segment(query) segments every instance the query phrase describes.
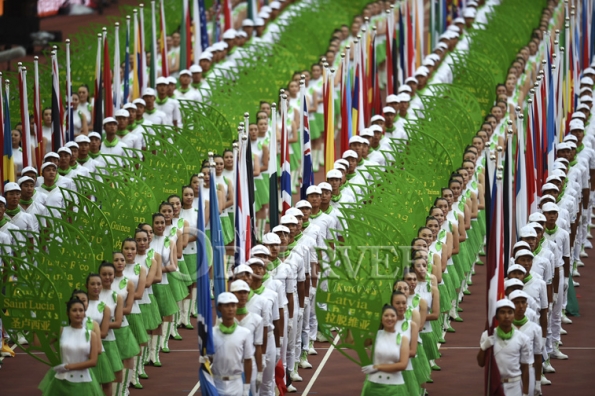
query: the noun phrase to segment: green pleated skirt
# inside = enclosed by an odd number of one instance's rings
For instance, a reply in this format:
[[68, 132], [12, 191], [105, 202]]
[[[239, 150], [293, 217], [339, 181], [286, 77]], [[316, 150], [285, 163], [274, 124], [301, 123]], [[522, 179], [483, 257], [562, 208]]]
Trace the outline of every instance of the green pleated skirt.
[[56, 372], [50, 368], [40, 383], [37, 389], [41, 390], [43, 396], [57, 396], [74, 395], [97, 396], [104, 396], [103, 390], [94, 373], [93, 370], [90, 370], [92, 381], [88, 382], [71, 382], [67, 380], [56, 379]]
[[431, 368], [428, 361], [425, 351], [422, 344], [418, 344], [417, 354], [412, 360], [412, 364], [419, 386], [431, 380]]
[[223, 214], [220, 218], [221, 219], [222, 233], [222, 234], [225, 246], [226, 245], [233, 241], [234, 235], [234, 226], [231, 219], [228, 215]]
[[[178, 263], [179, 271], [182, 275], [181, 279], [185, 286], [189, 286], [193, 283], [193, 279], [190, 275], [188, 264], [186, 261], [186, 255], [183, 255], [183, 258], [178, 260]], [[196, 262], [192, 263], [195, 267], [196, 263]]]
[[[175, 301], [178, 302], [183, 300], [187, 297], [189, 293], [187, 283], [190, 278], [188, 275], [184, 274], [180, 271], [176, 271], [168, 273], [168, 279], [170, 288]], [[182, 259], [177, 262], [182, 263], [185, 261]]]
[[96, 366], [91, 368], [90, 371], [96, 376], [98, 384], [103, 384], [113, 382], [115, 379], [115, 375], [109, 359], [106, 353], [99, 353]]
[[116, 341], [109, 341], [103, 340], [102, 343], [105, 350], [105, 354], [106, 354], [110, 362], [110, 364], [114, 372], [122, 371], [123, 367], [122, 358], [119, 352], [118, 346]]
[[169, 284], [154, 284], [153, 287], [153, 291], [159, 310], [159, 315], [162, 317], [173, 315], [179, 311], [179, 308], [173, 294]]
[[149, 304], [139, 304], [143, 321], [144, 326], [146, 330], [155, 330], [160, 325], [162, 321], [157, 302], [153, 294], [148, 294], [151, 301]]
[[408, 390], [409, 395], [418, 395], [421, 393], [420, 386], [418, 383], [417, 377], [416, 376], [414, 370], [403, 370], [402, 373], [405, 384]]
[[197, 254], [184, 254], [184, 259], [188, 272], [188, 274], [192, 283], [196, 283], [197, 269], [196, 270], [197, 263]]
[[411, 396], [406, 385], [405, 384], [399, 385], [387, 385], [371, 382], [366, 379], [362, 391], [361, 396]]
[[[129, 321], [129, 325], [118, 329], [114, 329], [114, 333], [116, 337], [116, 343], [121, 359], [124, 360], [134, 357], [140, 353], [140, 349], [138, 341], [135, 338], [130, 326], [130, 319]], [[129, 320], [130, 315], [126, 316]], [[146, 337], [146, 331], [143, 332]]]
[[437, 340], [435, 337], [434, 333], [430, 332], [422, 333], [420, 331], [419, 336], [422, 340], [424, 349], [426, 353], [427, 358], [430, 360], [435, 360], [439, 358], [439, 352], [437, 346]]
[[146, 344], [148, 341], [148, 337], [147, 330], [144, 323], [142, 314], [136, 314], [130, 313], [132, 314], [127, 315], [128, 323], [133, 336], [138, 344]]

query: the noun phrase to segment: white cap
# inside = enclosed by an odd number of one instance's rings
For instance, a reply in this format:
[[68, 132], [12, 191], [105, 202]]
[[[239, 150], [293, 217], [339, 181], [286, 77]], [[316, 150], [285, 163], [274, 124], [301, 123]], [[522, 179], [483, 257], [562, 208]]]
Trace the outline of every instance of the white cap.
[[236, 37], [240, 37], [247, 38], [248, 36], [248, 35], [245, 31], [241, 30], [237, 30], [236, 33]]
[[179, 72], [179, 76], [186, 75], [191, 76], [192, 74], [189, 69], [185, 69]]
[[95, 131], [91, 132], [87, 135], [89, 139], [94, 137], [95, 138], [102, 140], [100, 139], [102, 139], [101, 135], [97, 132], [93, 132]]
[[72, 156], [72, 153], [70, 149], [66, 147], [62, 147], [58, 149], [58, 154], [62, 152], [64, 152]]
[[265, 264], [261, 259], [256, 257], [252, 257], [245, 263], [249, 266], [256, 265], [265, 266]]
[[508, 307], [514, 310], [515, 308], [515, 306], [513, 302], [507, 299], [502, 299], [496, 302], [496, 312], [499, 308]]
[[350, 166], [349, 165], [349, 162], [345, 159], [344, 158], [340, 158], [335, 161], [334, 165], [340, 164], [346, 167]]
[[588, 95], [592, 93], [592, 88], [590, 87], [582, 87], [579, 92], [579, 96]]
[[436, 49], [440, 49], [444, 50], [448, 49], [448, 45], [447, 44], [443, 42], [439, 42], [436, 46]]
[[155, 82], [156, 86], [162, 84], [163, 84], [167, 85], [168, 83], [167, 78], [162, 76], [160, 77], [158, 77]]
[[189, 70], [191, 74], [196, 73], [202, 73], [203, 71], [202, 67], [198, 65], [192, 65]]
[[409, 102], [410, 100], [410, 95], [408, 93], [404, 92], [398, 95], [400, 102]]
[[551, 182], [552, 181], [556, 181], [561, 182], [561, 180], [558, 176], [552, 175], [553, 176], [549, 176], [546, 180], [546, 184]]
[[431, 54], [427, 55], [427, 58], [432, 59], [435, 61], [438, 61], [442, 58], [437, 54], [433, 53], [429, 53]]
[[558, 163], [556, 164], [561, 166], [559, 167], [554, 167], [554, 169], [552, 172], [552, 176], [554, 176], [558, 177], [561, 181], [566, 178], [566, 174], [560, 167], [565, 166], [561, 163]]
[[154, 89], [149, 87], [144, 90], [142, 94], [143, 98], [145, 96], [156, 96], [156, 93]]
[[88, 136], [84, 135], [81, 134], [75, 138], [75, 142], [78, 143], [90, 143], [90, 140]]
[[168, 84], [177, 84], [177, 82], [176, 78], [172, 76], [169, 76], [165, 79], [167, 79]]
[[398, 88], [398, 93], [406, 92], [410, 93], [412, 92], [412, 88], [407, 84], [410, 82], [412, 82], [416, 84], [418, 83], [417, 79], [414, 77], [410, 77], [405, 80], [405, 83]]
[[463, 24], [465, 23], [464, 18], [460, 17], [458, 17], [453, 20], [453, 24]]
[[233, 281], [230, 285], [230, 292], [236, 292], [243, 291], [250, 292], [250, 288], [248, 284], [243, 280], [237, 280]]
[[542, 194], [544, 191], [552, 190], [559, 191], [559, 188], [555, 185], [552, 183], [547, 183], [542, 186], [541, 190]]
[[281, 3], [278, 1], [275, 1], [271, 2], [270, 5], [269, 5], [271, 9], [279, 10], [281, 7]]
[[367, 129], [373, 133], [377, 133], [376, 132], [382, 133], [383, 131], [382, 127], [378, 125], [373, 125], [371, 126]]
[[571, 149], [576, 149], [577, 147], [576, 143], [570, 140], [565, 142]]
[[518, 242], [514, 244], [513, 249], [514, 250], [518, 248], [523, 247], [529, 249], [530, 249], [530, 247], [528, 243], [524, 241], [518, 241]]
[[303, 212], [297, 208], [293, 207], [291, 208], [290, 208], [286, 211], [286, 215], [290, 215], [295, 217], [298, 216], [302, 217], [303, 216]]
[[20, 185], [14, 182], [9, 182], [4, 185], [4, 193], [6, 194], [7, 192], [14, 191], [21, 191]]
[[[258, 20], [259, 19], [268, 19], [270, 17], [270, 13], [267, 11], [263, 9], [261, 9], [261, 10], [258, 14], [257, 22]], [[261, 26], [259, 25], [255, 24], [257, 25], [255, 26]]]
[[549, 201], [550, 200], [555, 202], [555, 198], [551, 195], [549, 194], [547, 194], [540, 197], [540, 203], [541, 203], [547, 200]]
[[572, 119], [571, 123], [576, 119], [584, 120], [586, 120], [586, 116], [583, 112], [577, 111], [571, 115], [571, 119]]
[[278, 235], [273, 232], [268, 232], [270, 233], [265, 234], [262, 239], [262, 243], [268, 245], [276, 245], [281, 244], [281, 241]]
[[433, 66], [435, 65], [435, 61], [433, 59], [426, 57], [423, 61], [423, 66]]
[[552, 211], [558, 212], [559, 210], [559, 209], [558, 205], [552, 202], [547, 202], [541, 208], [544, 213], [549, 212], [554, 212]]
[[254, 22], [254, 26], [257, 27], [264, 26], [265, 24], [265, 22], [263, 18], [259, 17], [257, 17]]
[[79, 145], [74, 141], [70, 141], [65, 144], [65, 147], [70, 148], [72, 148], [73, 147], [78, 149], [79, 147]]
[[326, 173], [326, 178], [329, 179], [333, 178], [342, 179], [342, 174], [339, 170], [333, 169]]
[[567, 168], [566, 164], [562, 162], [554, 162], [553, 167], [554, 170], [566, 170]]
[[44, 160], [45, 160], [49, 158], [54, 158], [58, 159], [60, 158], [58, 154], [54, 152], [50, 152], [48, 153], [44, 156]]
[[244, 264], [240, 264], [234, 268], [234, 275], [235, 275], [246, 272], [253, 274], [253, 272], [251, 268], [248, 265]]
[[504, 288], [506, 289], [513, 286], [519, 286], [524, 287], [524, 282], [519, 279], [515, 278], [511, 278], [504, 281]]
[[559, 162], [560, 164], [560, 162], [566, 165], [569, 163], [568, 159], [561, 157], [560, 158], [556, 158], [555, 161], [555, 162]]
[[526, 273], [526, 269], [522, 266], [517, 264], [512, 264], [514, 265], [510, 265], [508, 268], [507, 274], [509, 274], [514, 271], [520, 271], [525, 274]]
[[312, 206], [309, 201], [305, 200], [301, 200], [297, 202], [295, 206], [297, 209], [306, 208], [312, 208]]
[[126, 110], [124, 109], [120, 109], [115, 112], [115, 117], [123, 117], [128, 118], [130, 117], [130, 113]]
[[243, 20], [242, 25], [244, 27], [252, 27], [254, 26], [254, 22], [250, 19], [249, 20], [248, 18]]
[[543, 226], [540, 223], [536, 222], [531, 222], [526, 225], [534, 228], [538, 228], [542, 230], [543, 230]]
[[476, 16], [476, 9], [474, 8], [465, 8], [463, 12], [463, 17], [466, 18], [475, 18]]
[[217, 305], [222, 304], [238, 303], [238, 299], [237, 298], [233, 293], [229, 292], [221, 292], [217, 298]]
[[306, 191], [306, 196], [313, 194], [322, 194], [321, 188], [315, 185], [311, 185], [313, 186], [309, 186]]
[[[447, 29], [447, 31], [450, 31], [460, 33], [461, 29], [453, 23], [454, 24], [449, 25]], [[460, 23], [464, 23], [464, 20], [463, 22]]]
[[23, 183], [29, 181], [35, 183], [35, 180], [32, 178], [28, 176], [24, 176], [20, 178], [19, 178], [17, 182], [19, 186]]
[[235, 39], [236, 35], [236, 33], [235, 29], [229, 29], [224, 32], [223, 37], [224, 41], [226, 39]]
[[[270, 250], [265, 246], [260, 244], [255, 246], [251, 249], [251, 255], [253, 256], [259, 254], [270, 256], [271, 254]], [[279, 237], [274, 234], [272, 235], [274, 235], [278, 238]]]
[[[583, 131], [585, 130], [584, 121], [580, 119], [573, 119], [569, 124], [569, 129], [570, 131], [575, 130], [579, 130]], [[581, 114], [585, 117], [584, 113], [579, 113]]]
[[201, 60], [206, 60], [211, 61], [213, 57], [213, 54], [209, 51], [203, 51], [199, 58], [199, 62]]
[[393, 108], [389, 106], [387, 106], [383, 108], [383, 114], [391, 113], [396, 114], [396, 110]]
[[386, 104], [394, 103], [398, 103], [400, 102], [397, 95], [393, 94], [389, 95], [388, 95], [386, 99]]
[[38, 174], [38, 170], [31, 166], [26, 166], [28, 167], [23, 168], [21, 172], [21, 174], [24, 174], [30, 172], [34, 172], [37, 176]]
[[586, 85], [593, 86], [594, 84], [593, 79], [589, 77], [584, 77], [580, 79], [580, 83], [581, 85], [585, 84]]
[[427, 77], [429, 74], [429, 70], [428, 68], [424, 66], [420, 66], [415, 72], [414, 76], [422, 76]]
[[51, 162], [46, 162], [42, 165], [41, 170], [42, 173], [44, 169], [49, 166], [55, 166], [53, 167], [57, 168], [57, 165]]
[[511, 301], [517, 298], [524, 298], [528, 300], [529, 299], [529, 295], [525, 292], [522, 290], [516, 290], [511, 293], [510, 294], [508, 297]]
[[130, 103], [126, 103], [123, 107], [123, 109], [131, 109], [135, 110], [137, 109], [135, 105], [133, 103], [129, 102]]
[[279, 232], [290, 233], [289, 229], [285, 226], [281, 225], [277, 225], [279, 226], [274, 227], [272, 231], [272, 232], [277, 233]]
[[346, 171], [347, 169], [348, 168], [344, 166], [344, 165], [340, 163], [337, 163], [335, 164], [333, 169], [341, 171]]
[[381, 115], [375, 115], [370, 119], [370, 123], [373, 123], [377, 121], [385, 121], [385, 118]]
[[534, 255], [531, 251], [527, 249], [525, 249], [518, 251], [515, 255], [515, 260], [519, 258], [520, 257], [527, 256], [534, 257]]
[[583, 75], [589, 75], [587, 74], [594, 75], [595, 75], [595, 69], [593, 67], [589, 67], [587, 68], [583, 71]]
[[583, 103], [591, 103], [593, 102], [593, 98], [591, 96], [585, 95], [580, 97], [580, 102]]
[[318, 187], [322, 190], [332, 191], [332, 188], [330, 184], [326, 182], [322, 182], [318, 184]]
[[134, 100], [133, 103], [134, 104], [136, 105], [141, 104], [142, 106], [146, 106], [146, 102], [142, 98], [138, 98]]
[[537, 234], [534, 228], [526, 225], [519, 230], [519, 237], [524, 238], [533, 237], [537, 237]]
[[349, 144], [356, 143], [366, 143], [362, 140], [364, 140], [361, 136], [357, 135], [353, 135], [349, 140]]
[[343, 159], [350, 158], [350, 157], [353, 158], [357, 159], [358, 157], [357, 153], [355, 151], [351, 150], [347, 150], [343, 153], [342, 157]]
[[113, 123], [117, 123], [116, 119], [113, 117], [106, 117], [103, 121], [103, 125], [105, 125], [105, 124], [113, 122]]
[[289, 224], [298, 224], [298, 220], [295, 216], [287, 214], [283, 216], [282, 216], [280, 220], [280, 222], [282, 225]]
[[[542, 213], [538, 212], [533, 212], [529, 217], [529, 221], [532, 222], [545, 222], [546, 220], [545, 216]], [[553, 197], [552, 198], [553, 200]]]
[[567, 149], [567, 150], [571, 149], [570, 145], [567, 143], [563, 143], [565, 142], [557, 144], [556, 151], [564, 150]]
[[0, 196], [0, 202], [4, 204], [6, 204], [6, 201], [4, 197], [2, 196]]

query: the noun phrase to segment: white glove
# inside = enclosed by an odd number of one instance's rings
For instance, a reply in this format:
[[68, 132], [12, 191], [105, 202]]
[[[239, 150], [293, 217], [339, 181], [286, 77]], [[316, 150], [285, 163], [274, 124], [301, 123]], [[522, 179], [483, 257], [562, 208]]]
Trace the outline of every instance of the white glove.
[[57, 373], [62, 374], [60, 373], [65, 373], [69, 371], [70, 370], [65, 367], [67, 365], [64, 363], [57, 366], [53, 367], [53, 370]]
[[584, 224], [588, 224], [589, 218], [589, 213], [587, 209], [583, 209], [581, 216], [581, 223]]
[[263, 370], [265, 369], [267, 365], [266, 360], [266, 354], [262, 354], [262, 358], [261, 362]]
[[304, 309], [305, 308], [299, 308], [298, 313], [298, 323], [303, 321]]
[[492, 336], [488, 336], [480, 345], [480, 348], [485, 351], [486, 350], [494, 345], [495, 341], [495, 335], [490, 335]]
[[315, 298], [316, 294], [316, 288], [314, 287], [310, 287], [309, 294], [309, 299], [311, 300]]
[[375, 365], [368, 365], [362, 367], [362, 373], [369, 375], [378, 372], [378, 370], [373, 366]]
[[553, 304], [556, 304], [558, 299], [558, 293], [553, 293]]
[[524, 394], [521, 396], [530, 396], [528, 394]]
[[538, 379], [535, 383], [534, 396], [541, 396], [542, 392], [541, 391], [541, 381], [539, 380]]
[[257, 392], [260, 387], [262, 383], [263, 377], [263, 372], [259, 372], [257, 373], [256, 382], [256, 386]]
[[199, 359], [199, 363], [203, 364], [208, 363], [210, 363], [210, 360], [208, 356], [200, 356]]
[[288, 322], [287, 331], [287, 335], [292, 334], [293, 327], [294, 323], [293, 318], [289, 318]]
[[278, 363], [281, 357], [281, 348], [279, 347], [276, 348], [275, 362], [274, 364], [276, 365], [277, 361]]
[[542, 337], [541, 339], [542, 341], [542, 345], [541, 343], [542, 349], [546, 344], [547, 337], [546, 339], [546, 337]]
[[564, 277], [564, 291], [565, 293], [568, 289], [569, 283], [569, 277]]
[[244, 384], [243, 387], [243, 396], [249, 396], [250, 394], [250, 384]]

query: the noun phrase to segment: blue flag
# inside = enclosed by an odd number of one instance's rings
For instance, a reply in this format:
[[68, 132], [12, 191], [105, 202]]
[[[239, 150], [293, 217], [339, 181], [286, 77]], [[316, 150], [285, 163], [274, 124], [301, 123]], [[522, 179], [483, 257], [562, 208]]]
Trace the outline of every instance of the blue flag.
[[223, 237], [221, 222], [219, 212], [217, 192], [215, 177], [215, 172], [214, 168], [211, 168], [210, 173], [210, 184], [209, 182], [210, 192], [209, 203], [211, 244], [213, 253], [214, 285], [215, 302], [220, 293], [227, 291], [226, 290], [226, 284], [224, 263], [225, 245]]
[[307, 101], [305, 95], [302, 97], [303, 105], [303, 126], [304, 124], [303, 133], [303, 149], [302, 162], [303, 168], [300, 196], [302, 200], [305, 200], [307, 196], [306, 194], [308, 187], [314, 184], [314, 176], [312, 158], [309, 124]]
[[199, 190], [198, 205], [197, 238], [197, 261], [196, 265], [197, 281], [197, 309], [198, 317], [197, 322], [199, 351], [201, 356], [211, 355], [214, 354], [214, 344], [212, 336], [212, 313], [210, 292], [209, 271], [209, 267], [207, 251], [207, 242], [205, 233], [204, 212], [204, 206], [202, 194]]

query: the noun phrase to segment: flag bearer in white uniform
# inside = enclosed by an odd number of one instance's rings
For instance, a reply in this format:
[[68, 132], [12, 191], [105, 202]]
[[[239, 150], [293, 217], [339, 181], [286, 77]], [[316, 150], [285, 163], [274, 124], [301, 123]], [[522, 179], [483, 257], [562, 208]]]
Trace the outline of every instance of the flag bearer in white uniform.
[[514, 328], [524, 333], [529, 339], [529, 345], [532, 351], [534, 358], [534, 368], [530, 367], [529, 374], [529, 395], [541, 395], [541, 381], [535, 378], [540, 378], [542, 369], [542, 354], [544, 347], [541, 330], [540, 326], [529, 320], [525, 314], [530, 296], [522, 290], [515, 290], [507, 297], [515, 304], [515, 311], [513, 323]]
[[[27, 232], [26, 237], [29, 241], [33, 242], [33, 233], [37, 233], [39, 230], [39, 226], [37, 220], [31, 215], [22, 210], [19, 204], [21, 196], [21, 187], [16, 183], [10, 182], [4, 185], [4, 196], [6, 199], [6, 209], [4, 218], [8, 219], [12, 224], [16, 226], [19, 230]], [[25, 239], [25, 234], [20, 234], [19, 232], [17, 239], [21, 238]]]
[[493, 352], [499, 371], [505, 396], [522, 396], [529, 395], [529, 366], [534, 363], [534, 358], [531, 353], [529, 340], [523, 332], [515, 330], [512, 323], [514, 319], [515, 305], [509, 299], [502, 299], [497, 302], [496, 307], [496, 318], [499, 324], [494, 330], [493, 335], [488, 335], [487, 330], [483, 332], [480, 341], [480, 350], [477, 356], [477, 360], [480, 367], [484, 367], [486, 363], [486, 349], [494, 347]]
[[[37, 219], [36, 215], [49, 216], [49, 211], [42, 202], [38, 202], [35, 198], [36, 193], [35, 188], [35, 183], [34, 179], [28, 176], [23, 176], [17, 181], [21, 189], [21, 195], [19, 200], [19, 204], [22, 210], [27, 213], [33, 216], [33, 217], [37, 223]], [[45, 220], [43, 220], [41, 225], [45, 226]], [[37, 228], [40, 228], [38, 223]]]
[[176, 127], [181, 125], [181, 114], [179, 108], [179, 103], [176, 99], [172, 99], [168, 97], [168, 83], [167, 78], [163, 77], [159, 77], [156, 81], [156, 85], [157, 95], [155, 99], [155, 108], [161, 111], [166, 114], [166, 118], [165, 125], [172, 125]]
[[[212, 358], [212, 369], [215, 386], [220, 396], [248, 396], [250, 392], [250, 379], [252, 375], [252, 366], [253, 338], [249, 329], [237, 325], [235, 318], [239, 299], [234, 294], [227, 292], [223, 292], [217, 298], [217, 308], [221, 314], [221, 323], [213, 329], [213, 339], [215, 352]], [[244, 381], [241, 380], [244, 373]]]

